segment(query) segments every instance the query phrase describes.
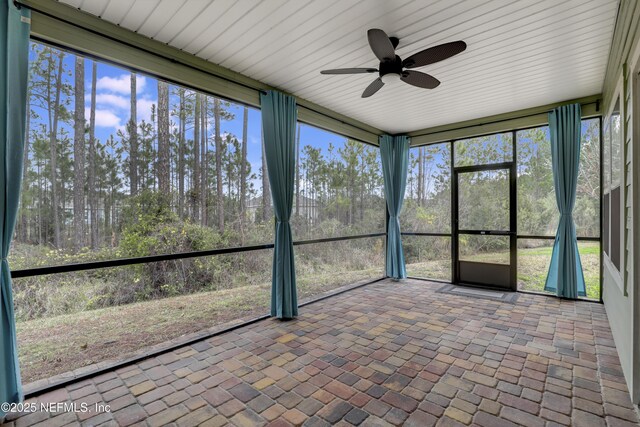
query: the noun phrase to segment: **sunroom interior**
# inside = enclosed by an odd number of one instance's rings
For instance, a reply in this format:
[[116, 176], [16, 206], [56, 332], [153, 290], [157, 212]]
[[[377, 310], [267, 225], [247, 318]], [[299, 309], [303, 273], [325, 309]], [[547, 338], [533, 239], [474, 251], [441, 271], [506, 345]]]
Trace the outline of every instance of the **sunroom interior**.
[[[524, 425], [637, 426], [640, 400], [640, 299], [637, 276], [638, 131], [640, 6], [635, 0], [403, 1], [51, 0], [16, 0], [3, 3], [3, 146], [2, 349], [0, 360], [0, 422], [9, 425], [371, 425]], [[418, 67], [440, 82], [430, 89], [404, 69], [395, 80], [385, 78], [375, 36], [382, 34], [399, 62], [436, 45], [464, 41], [464, 48]], [[361, 66], [356, 76], [319, 71]]]

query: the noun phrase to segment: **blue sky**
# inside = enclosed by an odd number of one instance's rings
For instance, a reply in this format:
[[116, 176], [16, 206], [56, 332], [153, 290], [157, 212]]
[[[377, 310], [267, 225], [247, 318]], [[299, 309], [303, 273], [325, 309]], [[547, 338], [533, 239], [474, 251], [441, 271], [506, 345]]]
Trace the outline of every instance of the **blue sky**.
[[[117, 139], [117, 130], [124, 129], [130, 115], [130, 71], [110, 64], [97, 62], [96, 107], [95, 111], [96, 123], [96, 137], [103, 143], [111, 134]], [[157, 79], [143, 74], [137, 74], [137, 115], [138, 123], [144, 121], [151, 122], [152, 105], [157, 105]], [[251, 172], [257, 175], [261, 166], [261, 110], [250, 107], [248, 125], [248, 160], [251, 164]], [[333, 144], [337, 149], [347, 141], [345, 137], [303, 124], [301, 130], [301, 145], [313, 145], [326, 153], [329, 144]], [[226, 109], [234, 115], [234, 119], [221, 121], [221, 134], [231, 133], [239, 139], [242, 139], [243, 106], [232, 102]], [[89, 122], [92, 69], [93, 61], [85, 58], [85, 119]], [[74, 82], [75, 54], [67, 53], [64, 60], [65, 72], [64, 81], [73, 86]], [[72, 123], [62, 123], [59, 125], [73, 135]], [[66, 107], [72, 112], [74, 108], [73, 94]], [[213, 120], [209, 120], [209, 135], [212, 136], [214, 131]], [[170, 104], [177, 104], [177, 96], [171, 95]], [[193, 131], [190, 127], [187, 132], [187, 138], [193, 138]], [[45, 119], [44, 111], [36, 109], [40, 116]], [[177, 126], [177, 117], [172, 117], [173, 125]], [[36, 55], [31, 52], [31, 59]]]

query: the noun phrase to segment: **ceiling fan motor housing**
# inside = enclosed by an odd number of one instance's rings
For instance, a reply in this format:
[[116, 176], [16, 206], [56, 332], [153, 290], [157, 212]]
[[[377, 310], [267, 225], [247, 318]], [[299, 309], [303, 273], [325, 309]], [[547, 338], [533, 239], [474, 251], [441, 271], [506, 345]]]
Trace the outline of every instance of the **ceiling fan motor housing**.
[[388, 74], [393, 74], [402, 75], [402, 62], [399, 56], [397, 54], [394, 59], [387, 60], [383, 60], [379, 65], [379, 72], [380, 78]]

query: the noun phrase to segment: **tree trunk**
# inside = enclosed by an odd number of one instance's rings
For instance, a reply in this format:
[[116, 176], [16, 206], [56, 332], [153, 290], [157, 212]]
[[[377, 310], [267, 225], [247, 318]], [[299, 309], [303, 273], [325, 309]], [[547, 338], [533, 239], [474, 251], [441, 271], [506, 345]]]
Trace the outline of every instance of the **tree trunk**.
[[365, 171], [366, 173], [365, 164], [365, 152], [363, 152], [361, 158], [360, 184], [360, 213], [359, 217], [360, 223], [364, 223], [364, 209], [365, 187]]
[[[353, 224], [355, 220], [355, 211], [357, 206], [356, 195], [356, 165], [355, 163], [352, 167], [349, 187], [351, 204], [350, 202], [349, 206], [349, 225]], [[355, 161], [357, 163], [357, 157]]]
[[299, 123], [297, 125], [296, 150], [295, 154], [296, 158], [296, 171], [295, 192], [295, 216], [297, 217], [299, 216], [300, 202], [300, 139], [301, 127]]
[[169, 143], [169, 104], [168, 85], [165, 81], [158, 80], [158, 161], [157, 173], [158, 175], [158, 189], [161, 194], [165, 195], [169, 195], [170, 191], [170, 170], [169, 166], [170, 156], [169, 152], [170, 148]]
[[[44, 241], [43, 230], [43, 217], [41, 209], [37, 209], [37, 228], [38, 234], [37, 241], [38, 245], [42, 245]], [[43, 200], [44, 186], [42, 175], [42, 170], [40, 162], [37, 162], [36, 165], [37, 171], [37, 175], [39, 179], [38, 194], [40, 201]], [[38, 205], [40, 206], [40, 202]]]
[[[23, 154], [22, 188], [21, 195], [22, 195], [21, 210], [21, 217], [20, 221], [21, 227], [20, 233], [22, 242], [27, 243], [29, 238], [28, 227], [28, 220], [27, 207], [25, 197], [28, 190], [28, 175], [30, 163], [29, 159], [30, 139], [30, 128], [31, 114], [30, 105], [28, 105], [29, 110], [27, 110], [25, 136], [25, 142]], [[30, 93], [27, 99], [30, 100]]]
[[74, 187], [73, 191], [74, 211], [74, 244], [76, 251], [80, 250], [85, 244], [84, 239], [85, 201], [84, 197], [85, 175], [85, 149], [85, 113], [84, 108], [85, 104], [84, 71], [84, 58], [76, 55], [75, 68], [75, 95], [74, 126]]
[[218, 228], [220, 233], [224, 233], [224, 199], [222, 177], [222, 142], [220, 134], [220, 118], [221, 112], [220, 101], [218, 98], [214, 98], [214, 115], [215, 137], [216, 178], [217, 198]]
[[264, 140], [261, 136], [262, 158], [262, 218], [264, 222], [270, 221], [270, 210], [271, 200], [269, 182], [266, 162], [266, 158], [264, 146]]
[[179, 136], [178, 157], [177, 161], [178, 165], [177, 169], [178, 189], [178, 213], [180, 218], [184, 219], [184, 199], [185, 169], [184, 160], [185, 152], [184, 148], [185, 142], [185, 99], [184, 89], [179, 89], [179, 95], [180, 99], [179, 104]]
[[242, 149], [241, 159], [240, 180], [240, 217], [241, 239], [241, 244], [244, 245], [245, 241], [245, 223], [246, 217], [247, 187], [247, 169], [246, 162], [247, 164], [248, 124], [248, 108], [244, 106], [243, 115], [243, 126]]
[[423, 207], [426, 203], [427, 196], [430, 183], [430, 168], [428, 165], [428, 155], [426, 147], [423, 147], [423, 154], [422, 158], [423, 166], [423, 172], [422, 193], [421, 198]]
[[208, 115], [208, 99], [206, 95], [201, 98], [201, 111], [200, 109], [201, 118], [200, 122], [201, 126], [201, 132], [200, 136], [201, 140], [201, 177], [200, 186], [202, 195], [201, 198], [201, 214], [202, 220], [201, 222], [203, 226], [208, 226], [209, 214], [208, 210], [209, 206], [209, 199], [208, 172], [209, 168], [208, 149], [208, 123], [207, 119]]
[[423, 205], [422, 204], [422, 199], [424, 192], [423, 187], [424, 181], [423, 174], [424, 176], [423, 163], [423, 158], [424, 152], [423, 154], [424, 147], [419, 147], [418, 152], [418, 170], [417, 197], [417, 201], [419, 206]]
[[62, 84], [63, 61], [64, 53], [60, 51], [58, 59], [58, 66], [55, 84], [55, 93], [54, 104], [49, 107], [49, 111], [53, 111], [53, 118], [49, 136], [50, 148], [50, 165], [52, 200], [52, 211], [54, 227], [54, 247], [61, 248], [60, 222], [59, 211], [59, 203], [57, 179], [57, 135], [60, 107], [60, 99]]
[[138, 191], [138, 149], [137, 126], [137, 88], [136, 73], [131, 73], [130, 82], [131, 93], [130, 98], [130, 110], [129, 133], [130, 143], [129, 160], [130, 194], [133, 196], [137, 195]]
[[192, 218], [195, 223], [199, 220], [200, 202], [202, 195], [202, 191], [200, 187], [200, 120], [201, 110], [200, 112], [201, 96], [197, 91], [195, 95], [194, 116], [194, 137], [193, 142], [194, 158], [194, 162], [192, 174], [192, 195], [191, 199], [192, 205]]
[[96, 90], [97, 69], [97, 65], [93, 60], [92, 67], [92, 77], [89, 132], [89, 152], [88, 185], [90, 212], [91, 248], [96, 250], [98, 246], [98, 203], [96, 191], [96, 152], [95, 129]]

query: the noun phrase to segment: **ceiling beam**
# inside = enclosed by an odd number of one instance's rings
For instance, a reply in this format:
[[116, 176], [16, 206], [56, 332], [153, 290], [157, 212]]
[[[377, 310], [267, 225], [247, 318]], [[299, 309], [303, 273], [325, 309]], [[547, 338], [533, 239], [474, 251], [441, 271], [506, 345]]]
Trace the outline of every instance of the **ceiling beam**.
[[482, 135], [510, 130], [532, 127], [549, 123], [547, 113], [552, 109], [562, 105], [577, 103], [582, 104], [582, 117], [590, 117], [601, 115], [601, 94], [545, 105], [487, 117], [418, 130], [407, 134], [411, 139], [411, 146], [418, 146]]

